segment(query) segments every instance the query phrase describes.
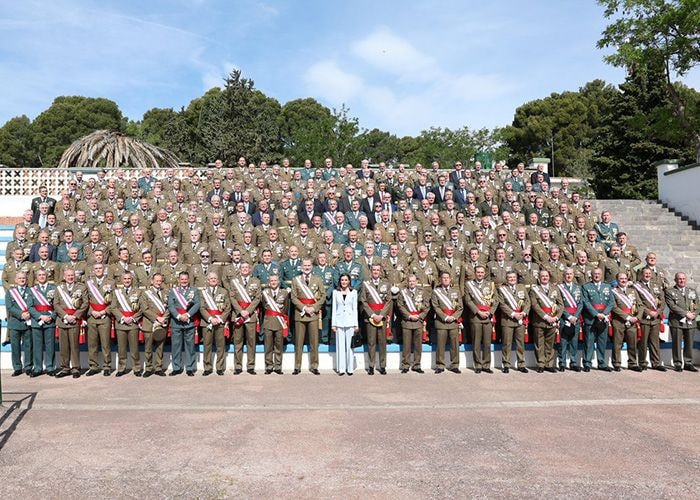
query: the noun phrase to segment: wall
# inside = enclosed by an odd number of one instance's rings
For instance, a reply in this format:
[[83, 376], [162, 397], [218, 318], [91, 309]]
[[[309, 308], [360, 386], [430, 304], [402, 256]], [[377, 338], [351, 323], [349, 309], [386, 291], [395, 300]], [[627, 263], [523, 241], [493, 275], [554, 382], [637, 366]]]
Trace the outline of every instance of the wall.
[[659, 191], [659, 199], [671, 208], [696, 222], [700, 222], [700, 164], [696, 164], [680, 167], [677, 160], [665, 160], [657, 164], [657, 171]]

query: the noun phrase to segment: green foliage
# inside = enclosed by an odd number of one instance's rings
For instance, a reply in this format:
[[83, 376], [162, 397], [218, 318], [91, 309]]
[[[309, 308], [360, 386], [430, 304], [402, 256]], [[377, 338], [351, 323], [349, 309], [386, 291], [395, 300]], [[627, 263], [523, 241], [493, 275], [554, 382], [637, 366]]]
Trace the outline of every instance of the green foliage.
[[123, 116], [116, 103], [104, 98], [94, 98], [74, 96], [56, 98], [50, 107], [36, 118], [32, 124], [36, 147], [44, 166], [55, 166], [64, 150], [75, 140], [98, 129], [104, 129], [121, 130]]
[[696, 160], [700, 162], [700, 133], [697, 121], [688, 112], [687, 94], [678, 91], [673, 81], [676, 76], [683, 76], [700, 63], [700, 0], [597, 0], [605, 8], [604, 17], [614, 20], [605, 29], [598, 43], [598, 48], [613, 48], [614, 52], [604, 57], [608, 63], [635, 71], [642, 67], [657, 66], [661, 69], [659, 76], [666, 85], [666, 91], [673, 105], [672, 110], [681, 127], [685, 129], [695, 149]]
[[36, 152], [34, 144], [34, 135], [29, 118], [23, 115], [10, 119], [0, 130], [0, 164], [22, 168], [29, 168], [39, 166], [39, 159]]

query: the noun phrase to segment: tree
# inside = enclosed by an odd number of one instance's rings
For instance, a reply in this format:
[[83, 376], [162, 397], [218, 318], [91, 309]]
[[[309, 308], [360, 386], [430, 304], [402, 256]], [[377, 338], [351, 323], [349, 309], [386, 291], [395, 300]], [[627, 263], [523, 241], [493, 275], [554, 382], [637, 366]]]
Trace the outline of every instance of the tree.
[[612, 47], [616, 51], [605, 57], [606, 62], [619, 67], [626, 67], [630, 71], [636, 71], [641, 67], [659, 64], [663, 70], [661, 77], [673, 105], [672, 110], [679, 123], [687, 132], [695, 151], [696, 161], [700, 162], [700, 128], [697, 121], [690, 116], [688, 108], [687, 94], [679, 90], [673, 80], [684, 76], [700, 62], [700, 0], [597, 0], [605, 8], [604, 17], [616, 19], [602, 32], [602, 37], [597, 44], [599, 48]]
[[397, 162], [401, 156], [400, 146], [400, 142], [399, 138], [392, 134], [375, 128], [371, 130], [366, 130], [355, 137], [352, 148], [354, 157], [360, 159], [366, 159], [373, 163], [377, 163], [381, 161], [386, 161], [392, 163]]
[[24, 115], [8, 120], [0, 130], [0, 163], [11, 167], [22, 168], [30, 168], [39, 166], [39, 158], [35, 149], [34, 142], [34, 133], [29, 118]]
[[48, 109], [40, 114], [33, 122], [32, 127], [38, 152], [41, 156], [43, 166], [51, 167], [56, 166], [62, 153], [73, 141], [98, 129], [105, 129], [119, 131], [122, 125], [122, 114], [115, 102], [104, 98], [93, 98], [77, 96], [64, 97], [57, 97]]
[[323, 159], [328, 155], [327, 146], [332, 140], [334, 133], [335, 119], [330, 110], [312, 98], [291, 100], [282, 107], [279, 116], [280, 139], [284, 155], [289, 158], [293, 165], [300, 165], [306, 158], [320, 165]]
[[602, 124], [592, 146], [595, 153], [590, 162], [595, 173], [591, 183], [599, 198], [657, 199], [658, 195], [656, 170], [653, 164], [655, 159], [674, 158], [685, 160], [692, 158], [692, 149], [686, 144], [687, 133], [676, 126], [670, 110], [671, 106], [663, 79], [663, 67], [640, 67], [629, 75], [601, 119]]

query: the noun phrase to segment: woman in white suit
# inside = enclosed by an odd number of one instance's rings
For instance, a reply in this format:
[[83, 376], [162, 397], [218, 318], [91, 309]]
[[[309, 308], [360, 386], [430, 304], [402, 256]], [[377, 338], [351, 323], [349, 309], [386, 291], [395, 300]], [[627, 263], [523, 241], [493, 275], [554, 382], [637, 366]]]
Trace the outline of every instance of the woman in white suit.
[[358, 316], [358, 298], [357, 291], [351, 288], [351, 277], [346, 273], [342, 273], [339, 278], [339, 288], [333, 291], [332, 304], [332, 320], [331, 327], [336, 339], [336, 355], [337, 373], [341, 376], [345, 374], [352, 375], [354, 370], [354, 355], [351, 345], [353, 334], [359, 331]]

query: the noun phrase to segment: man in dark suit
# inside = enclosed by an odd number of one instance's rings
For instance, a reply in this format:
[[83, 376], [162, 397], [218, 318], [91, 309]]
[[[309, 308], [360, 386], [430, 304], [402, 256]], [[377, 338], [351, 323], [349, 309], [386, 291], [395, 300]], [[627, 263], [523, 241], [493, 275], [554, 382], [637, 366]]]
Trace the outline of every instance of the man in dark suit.
[[30, 262], [36, 262], [40, 260], [39, 253], [39, 249], [43, 247], [47, 247], [49, 251], [48, 259], [54, 261], [56, 260], [56, 254], [57, 250], [55, 245], [51, 244], [49, 238], [51, 237], [47, 231], [41, 231], [38, 237], [38, 241], [32, 245], [29, 255], [28, 260]]
[[432, 191], [435, 195], [435, 203], [442, 204], [445, 200], [447, 191], [449, 191], [447, 184], [447, 178], [445, 174], [440, 174], [438, 178], [438, 182], [437, 186], [433, 187]]
[[48, 203], [49, 205], [48, 213], [53, 214], [55, 209], [56, 201], [55, 199], [48, 197], [48, 188], [45, 186], [41, 186], [39, 189], [39, 196], [32, 199], [31, 208], [33, 216], [37, 216], [39, 212], [39, 207], [41, 203]]
[[313, 217], [316, 215], [320, 215], [323, 213], [316, 210], [314, 200], [309, 199], [305, 199], [303, 203], [300, 205], [300, 209], [298, 212], [298, 223], [306, 223], [311, 227]]
[[449, 181], [455, 190], [458, 187], [460, 179], [465, 178], [463, 167], [461, 161], [457, 161], [454, 166], [455, 168], [449, 175]]
[[548, 173], [544, 171], [545, 165], [543, 164], [538, 164], [537, 166], [537, 170], [531, 174], [531, 178], [530, 179], [531, 183], [533, 186], [538, 183], [537, 178], [538, 174], [542, 174], [543, 176], [543, 181], [549, 183], [547, 184], [551, 185], [550, 178]]
[[426, 183], [425, 177], [421, 176], [418, 182], [414, 188], [413, 198], [419, 200], [419, 201], [425, 199], [430, 190]]
[[467, 206], [468, 204], [467, 196], [470, 191], [467, 187], [466, 178], [462, 177], [455, 186], [454, 192], [454, 199], [458, 206], [463, 207]]
[[366, 197], [362, 201], [359, 209], [367, 214], [371, 214], [374, 210], [377, 203], [381, 204], [382, 200], [380, 196], [375, 191], [373, 186], [367, 186]]

